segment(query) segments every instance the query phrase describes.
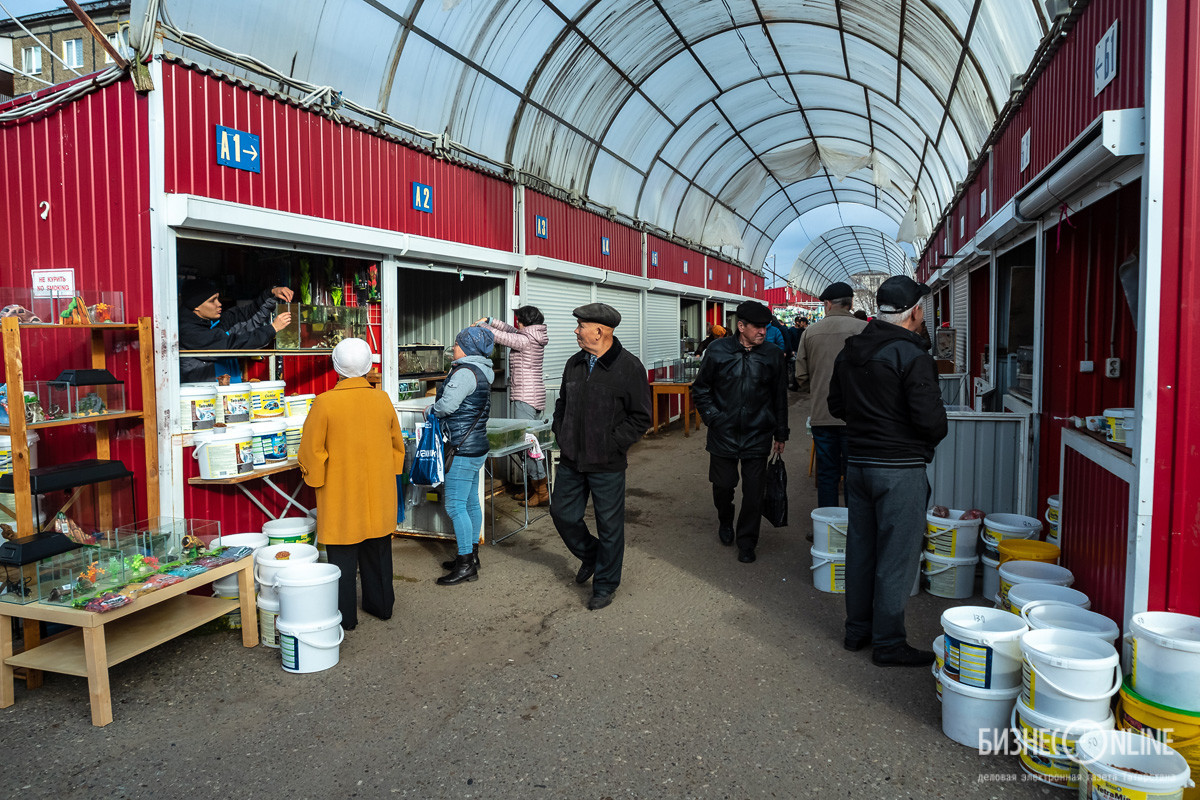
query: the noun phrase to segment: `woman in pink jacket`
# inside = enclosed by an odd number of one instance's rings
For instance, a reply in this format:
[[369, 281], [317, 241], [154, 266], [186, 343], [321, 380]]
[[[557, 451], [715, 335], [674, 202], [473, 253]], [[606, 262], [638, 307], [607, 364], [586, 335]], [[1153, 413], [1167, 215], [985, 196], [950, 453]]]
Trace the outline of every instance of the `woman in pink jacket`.
[[[475, 324], [489, 326], [492, 330], [496, 344], [507, 346], [511, 352], [509, 359], [512, 371], [510, 394], [514, 408], [514, 417], [521, 419], [542, 419], [545, 407], [546, 395], [543, 374], [543, 358], [548, 336], [543, 314], [534, 306], [522, 306], [515, 311], [516, 326], [512, 326], [493, 318], [482, 318]], [[533, 459], [526, 456], [525, 467], [530, 484], [529, 506], [549, 504], [545, 459]], [[518, 493], [517, 500], [525, 500], [524, 494]]]

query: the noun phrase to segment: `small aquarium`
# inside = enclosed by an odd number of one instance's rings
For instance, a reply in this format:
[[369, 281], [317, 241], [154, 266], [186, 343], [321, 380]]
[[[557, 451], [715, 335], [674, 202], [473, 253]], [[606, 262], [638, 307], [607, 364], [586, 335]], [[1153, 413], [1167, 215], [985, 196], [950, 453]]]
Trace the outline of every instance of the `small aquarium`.
[[76, 369], [63, 371], [55, 381], [39, 382], [45, 394], [40, 399], [40, 404], [47, 420], [60, 419], [75, 419], [121, 413], [126, 412], [126, 404], [124, 384], [105, 369]]
[[524, 442], [525, 433], [530, 421], [517, 419], [494, 419], [488, 419], [486, 431], [490, 450], [496, 451]]
[[444, 370], [443, 348], [439, 345], [407, 345], [399, 347], [399, 376], [427, 376], [441, 374]]
[[84, 547], [44, 559], [38, 563], [38, 599], [42, 602], [82, 608], [89, 600], [121, 587], [133, 580], [127, 570], [125, 558], [119, 550], [103, 547]]
[[347, 306], [313, 305], [293, 303], [281, 303], [276, 306], [276, 314], [291, 313], [292, 321], [276, 335], [275, 348], [281, 350], [331, 349], [346, 338], [367, 338], [368, 308], [364, 306]]
[[220, 535], [220, 525], [219, 521], [163, 517], [158, 517], [123, 526], [115, 530], [109, 543], [118, 548], [121, 552], [153, 559], [156, 570], [161, 570], [184, 564], [208, 553], [214, 542]]
[[119, 291], [101, 291], [79, 290], [72, 292], [53, 289], [0, 288], [0, 317], [15, 316], [23, 324], [97, 325], [124, 323], [123, 293]]

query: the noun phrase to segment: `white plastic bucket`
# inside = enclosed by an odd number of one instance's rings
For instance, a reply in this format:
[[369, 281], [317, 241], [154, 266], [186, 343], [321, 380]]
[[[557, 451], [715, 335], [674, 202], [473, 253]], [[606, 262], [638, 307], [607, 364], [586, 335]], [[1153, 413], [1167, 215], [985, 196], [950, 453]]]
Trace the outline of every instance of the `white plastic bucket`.
[[1021, 610], [1021, 616], [1031, 630], [1050, 629], [1069, 630], [1092, 635], [1114, 646], [1120, 634], [1119, 626], [1109, 618], [1080, 606], [1059, 600], [1036, 600], [1024, 604]]
[[293, 460], [297, 458], [302, 437], [306, 416], [290, 416], [284, 419], [285, 429], [286, 455], [289, 460]]
[[216, 424], [216, 383], [211, 384], [182, 385], [179, 392], [180, 400], [180, 412], [181, 430], [188, 431], [210, 429]]
[[303, 517], [287, 517], [266, 522], [263, 526], [263, 533], [267, 535], [272, 545], [297, 543], [312, 544], [312, 540], [316, 527], [315, 519], [307, 516]]
[[284, 392], [285, 388], [285, 381], [262, 381], [250, 384], [251, 414], [251, 420], [258, 420], [279, 418], [285, 416]]
[[1084, 609], [1090, 609], [1090, 599], [1082, 592], [1065, 586], [1043, 583], [1017, 583], [1010, 587], [1008, 593], [1008, 611], [1021, 616], [1024, 606], [1035, 602], [1052, 601], [1066, 603]]
[[1170, 612], [1144, 612], [1132, 615], [1129, 636], [1132, 640], [1132, 689], [1147, 700], [1187, 712], [1200, 713], [1200, 617]]
[[925, 551], [943, 557], [956, 558], [969, 558], [976, 555], [981, 523], [979, 519], [963, 520], [962, 516], [966, 511], [950, 509], [948, 518], [934, 516], [931, 512], [927, 512], [927, 527], [925, 537]]
[[279, 610], [279, 604], [277, 598], [260, 593], [256, 601], [258, 616], [260, 643], [266, 647], [279, 648], [279, 638], [276, 626]]
[[275, 579], [280, 605], [280, 620], [290, 626], [309, 627], [323, 627], [340, 618], [338, 611], [338, 586], [341, 570], [335, 565], [314, 562], [294, 565], [284, 569], [277, 574]]
[[949, 558], [926, 552], [924, 562], [924, 577], [926, 581], [926, 591], [932, 595], [945, 598], [962, 599], [970, 597], [974, 592], [975, 568], [979, 558], [973, 556], [966, 558]]
[[260, 420], [250, 423], [252, 434], [253, 469], [264, 469], [282, 464], [287, 459], [286, 424], [281, 420]]
[[1128, 444], [1129, 432], [1135, 429], [1135, 410], [1131, 408], [1110, 408], [1104, 410], [1103, 414], [1105, 419], [1105, 434], [1107, 441], [1124, 445]]
[[1047, 523], [1045, 541], [1061, 547], [1061, 503], [1059, 495], [1051, 495], [1047, 501], [1047, 508], [1044, 514], [1044, 517]]
[[[255, 577], [259, 584], [260, 600], [265, 597], [277, 605], [274, 611], [278, 612], [278, 597], [276, 583], [276, 577], [280, 571], [296, 564], [316, 563], [318, 556], [317, 549], [311, 545], [296, 542], [284, 544], [274, 544], [262, 547], [255, 551]], [[277, 554], [287, 551], [288, 559], [276, 559]]]
[[1020, 692], [1020, 686], [998, 689], [986, 689], [964, 684], [948, 676], [944, 669], [941, 676], [942, 694], [942, 729], [946, 736], [959, 743], [980, 750], [990, 747], [995, 748], [997, 744], [1007, 740], [1012, 709]]
[[217, 429], [195, 433], [193, 456], [197, 461], [201, 478], [207, 480], [228, 478], [252, 472], [254, 467], [253, 438], [248, 431], [241, 430], [249, 426], [237, 426], [240, 430]]
[[[268, 538], [262, 533], [239, 533], [220, 536], [213, 540], [211, 547], [250, 547], [254, 550], [268, 545]], [[240, 596], [237, 573], [213, 581], [214, 595], [229, 598], [236, 598]]]
[[945, 635], [945, 665], [942, 673], [950, 679], [971, 686], [984, 689], [1005, 689], [1021, 686], [1021, 653], [1018, 642], [1028, 628], [1020, 619], [1001, 610], [977, 606], [961, 606], [943, 611], [941, 622]]
[[985, 547], [995, 551], [999, 542], [1005, 539], [1032, 539], [1039, 538], [1042, 528], [1042, 523], [1037, 519], [1023, 515], [1006, 513], [986, 514], [983, 523], [983, 530], [981, 536], [984, 542]]
[[1113, 646], [1092, 635], [1075, 631], [1052, 629], [1028, 631], [1022, 638], [1020, 646], [1023, 657], [1022, 674], [1023, 681], [1022, 700], [1030, 708], [1045, 715], [1064, 720], [1090, 719], [1100, 722], [1110, 717], [1111, 698], [1121, 687], [1120, 657]]
[[1076, 743], [1076, 757], [1080, 766], [1079, 793], [1080, 798], [1122, 797], [1126, 798], [1143, 797], [1154, 800], [1171, 800], [1182, 797], [1184, 789], [1194, 786], [1187, 761], [1171, 747], [1149, 737], [1127, 731], [1095, 730], [1081, 735]]
[[[8, 435], [0, 435], [0, 475], [8, 474], [13, 471], [12, 462], [12, 438]], [[26, 430], [26, 438], [29, 460], [29, 468], [34, 469], [38, 468], [37, 444], [41, 439], [35, 430]], [[6, 503], [10, 508], [15, 507]], [[4, 495], [10, 497], [12, 495]]]
[[848, 522], [848, 509], [843, 507], [823, 507], [814, 509], [810, 514], [813, 524], [813, 549], [822, 552], [835, 555], [846, 553], [846, 537]]
[[279, 642], [283, 670], [294, 673], [307, 673], [323, 671], [336, 665], [340, 659], [340, 645], [344, 639], [344, 631], [341, 626], [341, 616], [339, 613], [332, 622], [318, 626], [306, 626], [290, 625], [281, 618], [278, 620]]
[[941, 674], [945, 661], [945, 657], [944, 634], [938, 636], [933, 640], [932, 647], [935, 657], [935, 661], [932, 667], [932, 673], [935, 681], [937, 700], [941, 702], [943, 692], [941, 678]]
[[1079, 781], [1074, 759], [1076, 742], [1081, 735], [1092, 730], [1114, 730], [1115, 718], [1111, 713], [1107, 719], [1101, 722], [1090, 720], [1062, 720], [1040, 713], [1026, 705], [1019, 697], [1013, 709], [1012, 727], [1020, 750], [1019, 758], [1023, 770], [1038, 780], [1048, 784], [1068, 788], [1075, 788]]
[[285, 408], [287, 416], [306, 416], [316, 396], [315, 394], [300, 394], [285, 396]]
[[814, 587], [823, 592], [841, 594], [845, 593], [845, 555], [829, 553], [814, 548], [809, 549], [813, 562], [811, 568]]
[[250, 422], [250, 383], [237, 383], [226, 386], [218, 385], [216, 389], [216, 416], [218, 424], [227, 425]]
[[1006, 610], [1011, 610], [1008, 598], [1008, 591], [1012, 585], [1020, 583], [1046, 583], [1069, 587], [1075, 579], [1069, 569], [1055, 564], [1030, 561], [1008, 561], [998, 566], [999, 579], [998, 604]]
[[[226, 625], [229, 630], [240, 630], [242, 627], [242, 621], [241, 610], [240, 606], [224, 615], [220, 619], [224, 619]], [[235, 591], [232, 595], [224, 593], [218, 589], [217, 585], [221, 581], [214, 581], [213, 597], [219, 599], [238, 599], [239, 597], [235, 586]]]
[[999, 564], [998, 560], [985, 554], [981, 556], [982, 572], [982, 593], [984, 598], [994, 598], [998, 597], [999, 591], [999, 579], [998, 568]]

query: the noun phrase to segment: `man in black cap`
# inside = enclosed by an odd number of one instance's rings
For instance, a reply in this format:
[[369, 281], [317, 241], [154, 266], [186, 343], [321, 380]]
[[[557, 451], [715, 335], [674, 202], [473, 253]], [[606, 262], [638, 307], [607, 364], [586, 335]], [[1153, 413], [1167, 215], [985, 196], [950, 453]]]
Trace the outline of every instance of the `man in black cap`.
[[[573, 310], [578, 323], [574, 332], [581, 349], [566, 362], [551, 424], [561, 455], [553, 487], [550, 510], [555, 526], [568, 549], [582, 562], [574, 580], [581, 585], [592, 577], [592, 594], [586, 606], [593, 611], [608, 606], [621, 579], [624, 547], [625, 475], [628, 449], [644, 435], [651, 422], [651, 392], [644, 365], [621, 345], [613, 332], [621, 320], [620, 312], [604, 303], [590, 303]], [[583, 519], [590, 493], [598, 533], [592, 535]]]
[[[293, 295], [291, 288], [277, 286], [265, 291], [250, 305], [223, 310], [217, 286], [207, 279], [191, 279], [180, 284], [179, 350], [224, 350], [261, 349], [270, 346], [277, 334], [291, 322], [291, 314], [286, 312], [271, 319], [278, 301], [291, 302]], [[180, 379], [182, 383], [217, 381], [221, 375], [228, 374], [232, 383], [241, 382], [241, 370], [236, 358], [197, 357], [180, 357]]]
[[810, 420], [816, 460], [818, 507], [839, 506], [839, 486], [845, 473], [845, 423], [830, 413], [827, 400], [834, 362], [848, 338], [861, 332], [866, 324], [851, 313], [853, 289], [845, 282], [834, 282], [821, 295], [825, 316], [806, 330], [797, 353], [796, 375], [801, 390], [809, 390], [811, 399]]
[[876, 295], [880, 312], [858, 335], [850, 338], [836, 359], [828, 401], [831, 413], [846, 421], [849, 451], [846, 482], [849, 517], [845, 571], [846, 624], [844, 646], [851, 651], [873, 645], [873, 662], [879, 666], [926, 666], [934, 660], [933, 652], [915, 649], [907, 643], [904, 615], [924, 541], [925, 515], [930, 490], [925, 471], [937, 445], [947, 434], [947, 419], [938, 382], [936, 366], [917, 332], [925, 317], [919, 302], [931, 289], [905, 276], [893, 276], [880, 285]]
[[[765, 342], [766, 330], [772, 319], [769, 309], [760, 302], [746, 301], [737, 306], [737, 335], [714, 341], [708, 348], [692, 390], [692, 400], [708, 428], [706, 449], [710, 454], [709, 478], [719, 521], [718, 538], [726, 546], [737, 542], [741, 563], [755, 562], [761, 519], [761, 509], [767, 460], [771, 453], [781, 454], [789, 434], [784, 353], [776, 346]], [[734, 493], [739, 481], [739, 466], [742, 485], [742, 508], [734, 530]]]

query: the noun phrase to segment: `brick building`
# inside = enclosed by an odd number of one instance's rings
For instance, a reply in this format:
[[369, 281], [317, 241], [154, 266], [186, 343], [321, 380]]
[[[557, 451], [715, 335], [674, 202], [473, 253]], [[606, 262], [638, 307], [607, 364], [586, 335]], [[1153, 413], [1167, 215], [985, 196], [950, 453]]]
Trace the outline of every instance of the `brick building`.
[[[104, 69], [113, 63], [110, 56], [69, 9], [65, 7], [21, 17], [19, 22], [39, 39], [41, 44], [28, 34], [12, 19], [0, 20], [0, 46], [10, 58], [0, 57], [0, 64], [10, 64], [16, 69], [11, 75], [11, 88], [8, 84], [8, 74], [0, 84], [0, 93], [16, 97], [76, 77], [74, 73], [45, 50], [46, 46], [82, 76]], [[99, 1], [80, 4], [83, 10], [118, 49], [128, 48], [129, 14], [130, 2]]]

